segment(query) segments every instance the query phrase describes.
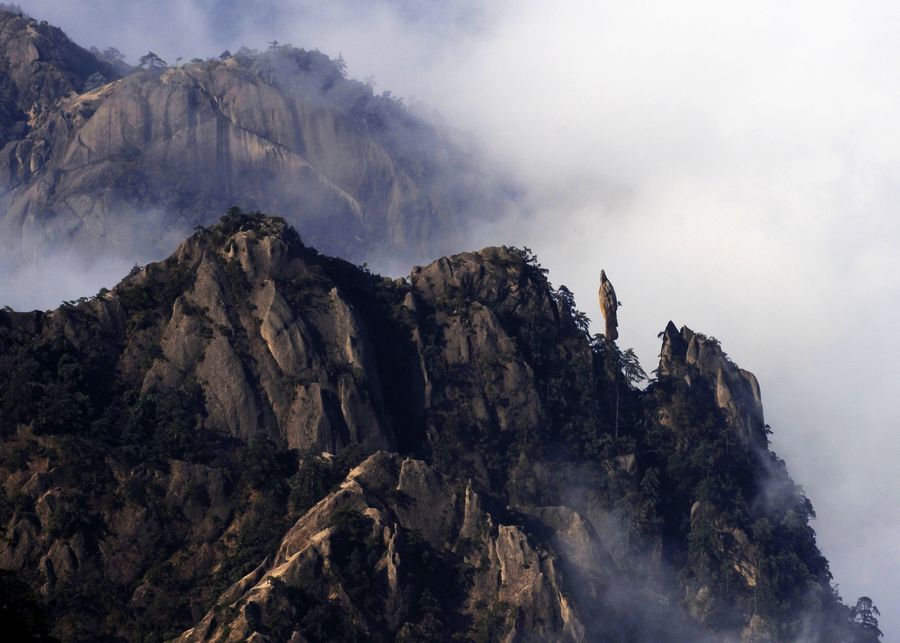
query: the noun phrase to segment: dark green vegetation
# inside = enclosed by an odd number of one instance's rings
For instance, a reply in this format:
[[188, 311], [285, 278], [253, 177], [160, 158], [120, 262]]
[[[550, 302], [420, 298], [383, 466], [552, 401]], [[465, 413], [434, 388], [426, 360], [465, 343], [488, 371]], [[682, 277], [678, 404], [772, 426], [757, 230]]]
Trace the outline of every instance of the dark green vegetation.
[[[0, 564], [18, 575], [2, 577], [17, 626], [68, 640], [151, 640], [177, 636], [207, 616], [210, 631], [223, 640], [253, 631], [279, 641], [299, 633], [307, 640], [503, 640], [509, 634], [583, 640], [877, 641], [877, 611], [869, 599], [851, 610], [839, 600], [809, 523], [813, 508], [770, 450], [754, 378], [731, 363], [714, 339], [668, 325], [657, 377], [639, 390], [644, 375], [633, 354], [590, 332], [566, 288], [553, 289], [533, 253], [500, 247], [441, 260], [414, 271], [408, 281], [387, 280], [307, 247], [283, 221], [233, 210], [217, 225], [199, 231], [168, 260], [136, 271], [114, 290], [45, 314], [0, 312], [0, 470], [6, 483], [0, 514], [4, 532]], [[347, 473], [376, 449], [397, 452], [431, 465], [368, 465], [363, 495], [371, 512], [349, 505]], [[531, 587], [536, 564], [558, 593], [504, 594], [503, 584]], [[444, 505], [481, 520], [466, 527], [437, 512]], [[592, 554], [585, 559], [566, 537], [583, 533]], [[248, 593], [264, 572], [272, 575], [265, 594]], [[293, 561], [290, 573], [273, 571], [272, 561]], [[390, 538], [375, 528], [375, 517], [392, 527]], [[558, 607], [560, 592], [577, 618]], [[535, 604], [549, 616], [530, 621]], [[189, 640], [207, 640], [200, 628]]]
[[59, 640], [49, 636], [47, 620], [44, 608], [39, 599], [27, 584], [18, 579], [12, 572], [0, 571], [0, 625], [4, 634], [9, 640], [22, 641], [36, 641], [42, 643], [51, 643]]

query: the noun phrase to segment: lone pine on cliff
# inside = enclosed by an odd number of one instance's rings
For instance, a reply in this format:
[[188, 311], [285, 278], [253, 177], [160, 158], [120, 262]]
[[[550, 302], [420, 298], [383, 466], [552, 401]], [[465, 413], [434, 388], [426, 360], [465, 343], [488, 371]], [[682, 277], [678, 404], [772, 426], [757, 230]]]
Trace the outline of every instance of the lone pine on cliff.
[[640, 365], [601, 335], [592, 337], [567, 288], [553, 288], [532, 254], [504, 246], [442, 258], [393, 281], [316, 252], [283, 220], [233, 210], [216, 225], [196, 231], [166, 260], [135, 270], [115, 288], [49, 312], [0, 312], [0, 469], [4, 483], [0, 567], [15, 573], [0, 584], [20, 631], [67, 640], [289, 641], [386, 640], [727, 641], [875, 641], [876, 634], [851, 621], [809, 525], [812, 507], [769, 448], [758, 382], [728, 358], [716, 340], [671, 323], [665, 328], [657, 378], [639, 389]]

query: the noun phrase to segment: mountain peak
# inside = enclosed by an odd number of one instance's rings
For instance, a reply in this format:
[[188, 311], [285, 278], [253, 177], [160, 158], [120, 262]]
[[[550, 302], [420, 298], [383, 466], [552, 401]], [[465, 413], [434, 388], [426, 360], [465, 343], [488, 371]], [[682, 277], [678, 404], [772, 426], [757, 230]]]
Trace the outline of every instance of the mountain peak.
[[211, 225], [197, 229], [195, 233], [183, 242], [182, 247], [174, 254], [194, 253], [199, 250], [219, 252], [226, 256], [233, 256], [238, 245], [246, 252], [247, 243], [283, 244], [298, 250], [304, 247], [298, 232], [281, 217], [264, 215], [258, 212], [245, 212], [235, 207], [229, 210], [219, 221]]
[[768, 441], [759, 384], [754, 374], [738, 367], [727, 355], [716, 338], [696, 332], [685, 326], [678, 330], [671, 320], [664, 331], [658, 372], [661, 377], [670, 377], [682, 380], [689, 386], [706, 386], [713, 392], [716, 403], [726, 416], [732, 429], [746, 441], [757, 446], [764, 447]]

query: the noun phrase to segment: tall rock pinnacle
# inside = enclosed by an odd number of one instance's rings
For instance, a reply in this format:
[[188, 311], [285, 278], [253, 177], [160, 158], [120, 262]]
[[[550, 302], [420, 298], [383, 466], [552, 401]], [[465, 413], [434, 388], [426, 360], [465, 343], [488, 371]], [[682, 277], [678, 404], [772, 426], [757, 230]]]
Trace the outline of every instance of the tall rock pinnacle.
[[605, 332], [607, 339], [614, 340], [618, 339], [617, 322], [617, 309], [619, 304], [614, 287], [607, 277], [604, 270], [601, 270], [601, 281], [598, 294], [600, 307], [602, 313], [605, 321]]

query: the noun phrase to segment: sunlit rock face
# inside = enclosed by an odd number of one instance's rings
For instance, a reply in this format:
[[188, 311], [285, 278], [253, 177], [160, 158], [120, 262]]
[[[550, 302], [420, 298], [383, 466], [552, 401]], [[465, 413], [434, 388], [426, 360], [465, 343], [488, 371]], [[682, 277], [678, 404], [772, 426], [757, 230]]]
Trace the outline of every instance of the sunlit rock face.
[[[452, 485], [424, 462], [379, 452], [352, 470], [340, 487], [314, 507], [286, 533], [274, 556], [230, 589], [225, 599], [196, 625], [182, 634], [178, 641], [244, 641], [284, 621], [284, 615], [297, 609], [290, 596], [303, 588], [314, 588], [319, 600], [329, 600], [359, 620], [365, 632], [375, 635], [386, 626], [404, 638], [415, 640], [422, 631], [410, 622], [419, 608], [412, 600], [411, 579], [421, 568], [422, 549], [432, 556], [447, 550], [466, 551], [451, 562], [471, 579], [464, 588], [440, 587], [436, 593], [458, 592], [456, 618], [475, 622], [483, 617], [484, 606], [503, 605], [517, 615], [516, 628], [545, 640], [584, 640], [584, 628], [561, 588], [562, 578], [555, 568], [556, 562], [537, 549], [519, 526], [504, 524], [482, 508], [480, 498], [470, 484], [464, 488]], [[350, 512], [362, 517], [360, 534], [372, 552], [368, 567], [360, 570], [384, 592], [385, 622], [369, 622], [373, 616], [355, 607], [348, 584], [366, 581], [341, 576], [343, 527], [333, 519]], [[435, 572], [449, 574], [450, 561], [435, 559]], [[289, 627], [278, 633], [286, 639], [293, 633]]]
[[89, 252], [117, 252], [142, 257], [159, 256], [196, 225], [211, 222], [230, 206], [277, 213], [302, 229], [305, 237], [323, 250], [356, 260], [389, 254], [420, 258], [450, 248], [463, 231], [461, 224], [475, 216], [492, 216], [498, 212], [503, 192], [488, 181], [467, 153], [392, 97], [374, 95], [370, 86], [345, 78], [342, 64], [319, 53], [279, 46], [262, 53], [243, 51], [217, 59], [164, 68], [118, 71], [69, 41], [60, 30], [0, 11], [0, 67], [6, 70], [4, 104], [0, 106], [0, 184], [4, 192], [0, 230], [4, 253], [33, 257], [61, 245]]

